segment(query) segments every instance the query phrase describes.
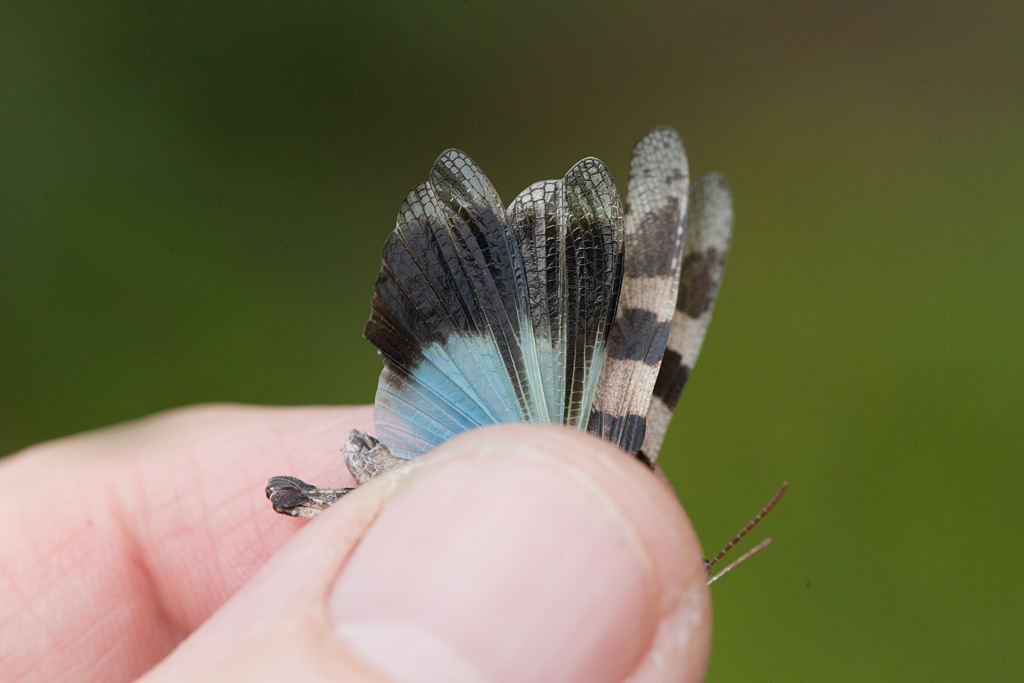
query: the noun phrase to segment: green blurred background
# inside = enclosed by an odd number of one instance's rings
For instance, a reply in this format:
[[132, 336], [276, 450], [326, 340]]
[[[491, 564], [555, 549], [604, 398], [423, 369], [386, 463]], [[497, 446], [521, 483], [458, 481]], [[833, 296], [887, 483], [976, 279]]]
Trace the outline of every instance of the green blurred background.
[[347, 6], [331, 3], [4, 4], [0, 5], [0, 452], [184, 404], [214, 400], [282, 404], [370, 402], [381, 364], [360, 335], [383, 242], [406, 190], [423, 179], [440, 150], [456, 145], [477, 158], [506, 201], [534, 179], [559, 176], [583, 155], [600, 156], [622, 181], [633, 142], [655, 124], [676, 126], [687, 143], [693, 173], [723, 170], [735, 191], [737, 236], [703, 358], [685, 391], [662, 460], [711, 554], [788, 478], [791, 492], [756, 535], [777, 538], [766, 553], [715, 587], [715, 637], [709, 681], [1011, 680], [1024, 676], [1024, 524], [1021, 414], [1024, 184], [1024, 3], [574, 3]]

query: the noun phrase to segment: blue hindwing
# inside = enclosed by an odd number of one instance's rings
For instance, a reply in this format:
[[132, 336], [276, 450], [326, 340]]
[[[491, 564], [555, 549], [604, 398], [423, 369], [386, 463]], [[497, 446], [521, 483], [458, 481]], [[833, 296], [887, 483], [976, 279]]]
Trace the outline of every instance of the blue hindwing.
[[375, 414], [377, 436], [397, 458], [415, 458], [464, 430], [496, 422], [535, 421], [586, 427], [622, 280], [623, 256], [622, 209], [610, 172], [597, 159], [585, 159], [574, 166], [562, 180], [533, 184], [505, 210], [487, 177], [465, 153], [449, 149], [438, 158], [427, 181], [409, 192], [382, 255], [382, 263], [364, 336], [377, 347], [386, 364], [378, 385]]

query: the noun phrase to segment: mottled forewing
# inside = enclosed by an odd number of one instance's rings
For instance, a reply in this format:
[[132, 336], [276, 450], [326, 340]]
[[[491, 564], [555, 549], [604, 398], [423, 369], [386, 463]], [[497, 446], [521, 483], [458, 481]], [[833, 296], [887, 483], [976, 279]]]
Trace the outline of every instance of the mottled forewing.
[[731, 239], [733, 220], [732, 196], [728, 184], [722, 174], [712, 173], [698, 178], [691, 189], [688, 222], [679, 292], [666, 351], [655, 385], [649, 413], [647, 433], [641, 450], [652, 463], [656, 460], [677, 401], [698, 356], [711, 319], [714, 305], [721, 283]]
[[598, 397], [590, 416], [589, 430], [629, 452], [637, 455], [644, 440], [649, 405], [667, 343], [678, 290], [683, 249], [688, 183], [688, 165], [682, 142], [674, 130], [662, 126], [650, 132], [636, 144], [632, 155], [625, 212], [625, 269], [616, 318], [599, 384]]

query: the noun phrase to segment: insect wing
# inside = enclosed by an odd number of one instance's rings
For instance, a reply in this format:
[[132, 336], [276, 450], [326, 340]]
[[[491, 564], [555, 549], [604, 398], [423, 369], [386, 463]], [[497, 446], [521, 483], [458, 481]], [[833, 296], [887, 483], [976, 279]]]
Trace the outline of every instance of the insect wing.
[[589, 430], [633, 454], [637, 454], [644, 440], [649, 405], [668, 339], [678, 289], [683, 250], [686, 207], [689, 177], [686, 155], [678, 134], [669, 127], [660, 127], [650, 132], [636, 144], [631, 158], [625, 218], [625, 272], [607, 358], [601, 374], [598, 398], [590, 417]]
[[533, 421], [580, 425], [591, 408], [622, 275], [622, 213], [612, 175], [597, 159], [585, 159], [574, 166], [562, 180], [533, 185], [510, 208], [511, 224], [491, 183], [471, 159], [456, 149], [441, 154], [427, 182], [414, 188], [403, 203], [395, 229], [387, 241], [364, 336], [377, 347], [386, 364], [378, 384], [375, 414], [377, 436], [397, 458], [415, 458], [463, 430], [495, 422]]
[[710, 323], [716, 298], [720, 287], [731, 240], [733, 220], [732, 194], [722, 174], [710, 173], [697, 179], [691, 190], [688, 222], [679, 292], [666, 351], [654, 388], [642, 451], [652, 463], [657, 459], [670, 420], [681, 392], [694, 366]]

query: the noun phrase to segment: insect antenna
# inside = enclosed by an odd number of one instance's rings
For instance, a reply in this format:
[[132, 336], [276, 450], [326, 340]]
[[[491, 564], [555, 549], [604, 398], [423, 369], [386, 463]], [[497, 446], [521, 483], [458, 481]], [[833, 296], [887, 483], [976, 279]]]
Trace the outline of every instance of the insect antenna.
[[772, 542], [772, 538], [767, 538], [732, 562], [712, 577], [711, 568], [766, 516], [782, 497], [788, 486], [788, 482], [784, 482], [780, 488], [771, 499], [751, 521], [742, 529], [710, 560], [705, 560], [705, 567], [709, 577], [706, 585], [710, 585], [740, 564], [764, 548]]

